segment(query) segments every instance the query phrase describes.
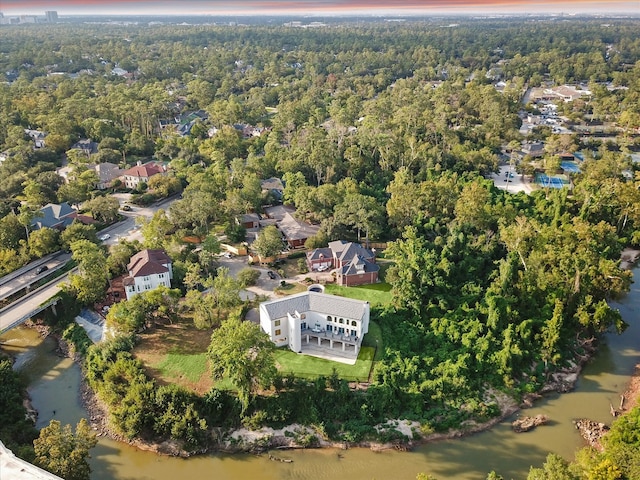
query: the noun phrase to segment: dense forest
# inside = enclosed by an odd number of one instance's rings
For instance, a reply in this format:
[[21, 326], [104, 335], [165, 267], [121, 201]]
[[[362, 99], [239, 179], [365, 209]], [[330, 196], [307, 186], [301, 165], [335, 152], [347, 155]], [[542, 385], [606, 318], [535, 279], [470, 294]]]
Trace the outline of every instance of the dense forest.
[[[200, 283], [224, 291], [229, 280], [209, 269], [215, 234], [237, 235], [234, 218], [274, 201], [261, 191], [260, 180], [275, 176], [285, 180], [284, 202], [296, 207], [299, 217], [321, 226], [307, 246], [323, 246], [336, 239], [388, 241], [384, 257], [394, 262], [385, 279], [392, 285], [393, 304], [371, 311], [386, 341], [367, 391], [354, 391], [337, 376], [310, 381], [273, 374], [246, 397], [215, 388], [203, 397], [173, 385], [156, 385], [132, 353], [135, 337], [127, 335], [88, 349], [86, 361], [87, 380], [111, 409], [111, 422], [124, 437], [151, 436], [182, 438], [195, 449], [206, 443], [211, 426], [307, 424], [329, 438], [356, 441], [377, 436], [387, 440], [399, 439], [398, 431], [377, 432], [375, 426], [392, 417], [418, 420], [423, 434], [490, 418], [500, 413], [492, 392], [502, 391], [515, 398], [539, 390], [554, 372], [575, 363], [602, 332], [625, 330], [621, 316], [606, 303], [628, 291], [632, 275], [618, 267], [622, 248], [640, 244], [640, 177], [630, 155], [640, 148], [640, 43], [637, 20], [464, 20], [446, 27], [434, 21], [402, 23], [345, 23], [310, 30], [280, 26], [18, 26], [1, 29], [0, 69], [7, 81], [0, 86], [0, 178], [0, 270], [5, 273], [60, 247], [71, 250], [82, 271], [69, 292], [78, 303], [91, 304], [105, 294], [105, 271], [122, 272], [130, 255], [141, 247], [165, 249], [172, 256], [182, 294]], [[118, 212], [103, 193], [94, 191], [89, 159], [70, 148], [83, 137], [98, 143], [90, 162], [112, 162], [124, 167], [150, 159], [166, 162], [170, 175], [136, 194], [164, 196], [181, 190], [181, 198], [143, 225], [144, 245], [121, 244], [107, 253], [97, 241], [94, 227], [73, 226], [62, 233], [27, 229], [39, 208], [49, 202], [69, 201], [107, 222]], [[582, 84], [592, 95], [557, 106], [569, 122], [607, 125], [610, 135], [605, 139], [536, 128], [527, 139], [545, 142], [544, 156], [533, 167], [547, 171], [561, 152], [582, 150], [585, 159], [567, 189], [512, 194], [496, 187], [490, 176], [526, 138], [519, 132], [523, 114], [536, 108], [521, 101], [528, 87]], [[179, 291], [167, 291], [114, 309], [108, 320], [131, 335], [151, 317], [169, 319], [178, 312]], [[210, 331], [227, 322], [231, 336], [242, 328], [219, 316], [220, 304], [193, 302], [185, 308], [210, 310], [202, 327]], [[187, 135], [163, 126], [169, 119], [199, 112]], [[47, 132], [46, 147], [35, 149], [25, 129]], [[199, 254], [182, 240], [191, 234], [207, 240]], [[54, 171], [64, 163], [73, 167], [67, 184]], [[261, 135], [243, 136], [238, 124], [260, 128]]]

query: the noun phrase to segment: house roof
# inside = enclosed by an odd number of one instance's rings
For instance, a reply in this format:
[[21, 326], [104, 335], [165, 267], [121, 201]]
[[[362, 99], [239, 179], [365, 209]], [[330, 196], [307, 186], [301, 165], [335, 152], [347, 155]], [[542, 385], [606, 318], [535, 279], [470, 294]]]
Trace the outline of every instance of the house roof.
[[241, 215], [239, 219], [241, 223], [258, 222], [262, 219], [261, 218], [259, 214], [255, 213], [246, 213], [242, 215]]
[[318, 226], [314, 226], [304, 222], [299, 221], [287, 212], [282, 219], [277, 224], [278, 227], [285, 236], [287, 240], [303, 240], [313, 236], [318, 232], [319, 228]]
[[261, 181], [261, 188], [264, 190], [275, 190], [281, 192], [285, 189], [282, 181], [280, 178], [272, 177]]
[[41, 215], [34, 218], [32, 221], [31, 225], [39, 228], [46, 227], [52, 227], [61, 225], [66, 226], [72, 223], [73, 219], [71, 215], [77, 212], [66, 202], [58, 204], [49, 203], [40, 209]]
[[343, 262], [349, 259], [353, 259], [356, 255], [367, 260], [375, 257], [372, 251], [361, 246], [360, 244], [352, 242], [348, 242], [341, 240], [329, 242], [329, 247], [336, 257]]
[[363, 273], [370, 273], [379, 271], [380, 267], [376, 264], [368, 261], [360, 255], [355, 255], [351, 261], [346, 265], [342, 266], [341, 273], [344, 275], [353, 275]]
[[108, 162], [100, 163], [92, 167], [98, 175], [100, 182], [108, 182], [122, 175], [122, 170], [118, 167], [120, 166]]
[[324, 259], [332, 259], [332, 252], [330, 248], [317, 248], [307, 253], [307, 257], [309, 261]]
[[163, 173], [164, 171], [163, 167], [152, 162], [149, 162], [142, 165], [137, 165], [122, 172], [122, 175], [144, 178], [149, 178], [157, 174]]
[[269, 301], [262, 304], [271, 318], [274, 319], [286, 317], [287, 313], [292, 314], [296, 312], [302, 313], [311, 311], [325, 314], [346, 317], [353, 319], [361, 319], [365, 312], [365, 306], [369, 303], [328, 294], [313, 292], [304, 292], [299, 294], [290, 296], [280, 299]]
[[157, 250], [145, 249], [131, 257], [131, 258], [127, 268], [132, 278], [156, 274], [165, 273], [169, 271], [165, 265], [171, 264], [171, 260], [163, 250]]
[[81, 139], [70, 148], [73, 149], [79, 149], [89, 153], [90, 154], [94, 154], [98, 152], [98, 143], [93, 141], [90, 139]]

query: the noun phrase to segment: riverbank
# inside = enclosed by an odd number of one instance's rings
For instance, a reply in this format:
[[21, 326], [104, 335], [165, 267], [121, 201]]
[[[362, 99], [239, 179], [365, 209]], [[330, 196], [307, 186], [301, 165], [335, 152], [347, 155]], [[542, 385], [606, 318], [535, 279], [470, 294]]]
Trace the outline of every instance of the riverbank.
[[[463, 437], [482, 432], [493, 427], [521, 409], [528, 408], [545, 393], [554, 392], [564, 393], [573, 389], [583, 367], [596, 351], [590, 340], [586, 345], [586, 354], [580, 357], [566, 368], [552, 374], [539, 393], [527, 395], [521, 403], [503, 392], [492, 390], [485, 395], [485, 402], [496, 404], [499, 408], [500, 414], [484, 422], [466, 421], [458, 428], [436, 433], [424, 433], [419, 422], [400, 419], [391, 420], [375, 427], [380, 432], [396, 430], [402, 439], [389, 442], [365, 441], [354, 443], [327, 440], [322, 433], [310, 427], [293, 424], [280, 429], [266, 427], [256, 430], [242, 428], [231, 431], [211, 428], [212, 447], [207, 451], [231, 453], [259, 453], [274, 449], [332, 448], [343, 449], [354, 447], [371, 449], [372, 451], [397, 450], [409, 450], [420, 445]], [[104, 437], [130, 445], [144, 451], [149, 451], [159, 454], [186, 458], [195, 454], [207, 452], [203, 450], [195, 452], [185, 450], [180, 442], [172, 440], [157, 442], [138, 439], [127, 439], [110, 428], [108, 409], [91, 389], [82, 374], [80, 389], [80, 401], [88, 415], [88, 421], [99, 437]], [[69, 349], [63, 339], [57, 338], [61, 345], [60, 350], [69, 353]], [[74, 360], [80, 364], [82, 359], [75, 355]]]

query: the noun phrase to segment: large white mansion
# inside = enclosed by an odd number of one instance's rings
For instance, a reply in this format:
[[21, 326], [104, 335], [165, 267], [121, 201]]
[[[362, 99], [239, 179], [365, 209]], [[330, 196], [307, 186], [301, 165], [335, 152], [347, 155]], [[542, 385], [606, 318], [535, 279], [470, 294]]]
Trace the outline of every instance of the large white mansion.
[[309, 291], [260, 304], [260, 324], [263, 331], [267, 333], [276, 346], [288, 346], [293, 352], [331, 358], [346, 363], [355, 363], [359, 352], [363, 336], [368, 332], [370, 309], [369, 303], [337, 296]]

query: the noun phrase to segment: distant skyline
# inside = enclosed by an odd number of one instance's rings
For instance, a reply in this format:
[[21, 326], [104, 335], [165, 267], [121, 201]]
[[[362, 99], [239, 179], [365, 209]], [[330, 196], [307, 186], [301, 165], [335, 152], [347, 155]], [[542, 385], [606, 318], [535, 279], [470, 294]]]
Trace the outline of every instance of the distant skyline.
[[552, 0], [400, 0], [261, 0], [234, 1], [226, 0], [0, 0], [0, 11], [6, 15], [44, 15], [44, 11], [55, 10], [60, 15], [191, 15], [195, 14], [214, 15], [254, 15], [258, 14], [281, 15], [301, 15], [324, 16], [339, 15], [418, 15], [441, 14], [534, 14], [538, 13], [571, 14], [615, 14], [640, 15], [640, 0], [609, 1], [575, 0], [556, 1]]

